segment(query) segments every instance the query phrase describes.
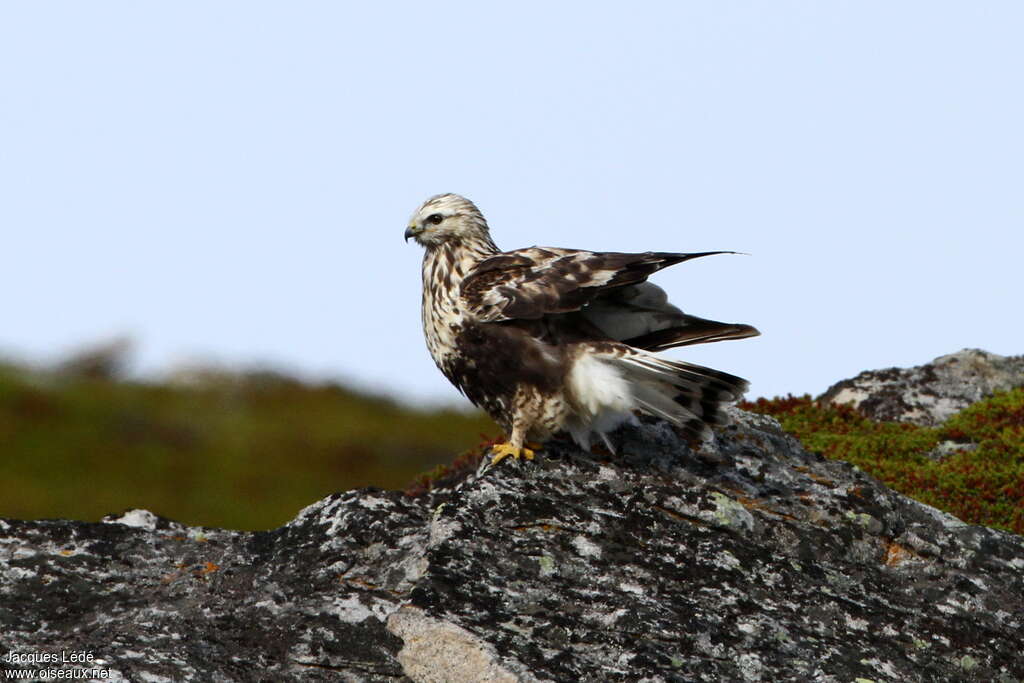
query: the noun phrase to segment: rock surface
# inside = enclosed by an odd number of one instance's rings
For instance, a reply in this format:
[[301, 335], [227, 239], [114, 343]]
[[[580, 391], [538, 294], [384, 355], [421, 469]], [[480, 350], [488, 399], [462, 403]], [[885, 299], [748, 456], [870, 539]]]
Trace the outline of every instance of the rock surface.
[[338, 494], [310, 506], [285, 528], [253, 533], [187, 527], [138, 510], [94, 524], [63, 521], [0, 521], [0, 669], [38, 669], [56, 665], [24, 663], [27, 654], [85, 652], [115, 681], [1016, 681], [1024, 679], [1024, 538], [970, 525], [893, 492], [852, 466], [808, 453], [770, 418], [735, 411], [736, 422], [695, 453], [663, 423], [651, 422], [619, 432], [619, 455], [601, 458], [554, 441], [534, 461], [483, 468], [456, 485], [417, 498], [369, 489]]
[[926, 426], [937, 426], [969, 405], [998, 391], [1005, 391], [1024, 385], [1024, 356], [1005, 357], [975, 349], [965, 349], [959, 352], [937, 358], [930, 363], [908, 369], [892, 368], [863, 372], [854, 378], [841, 381], [828, 389], [819, 399], [837, 404], [850, 404], [872, 419], [883, 421], [900, 421]]

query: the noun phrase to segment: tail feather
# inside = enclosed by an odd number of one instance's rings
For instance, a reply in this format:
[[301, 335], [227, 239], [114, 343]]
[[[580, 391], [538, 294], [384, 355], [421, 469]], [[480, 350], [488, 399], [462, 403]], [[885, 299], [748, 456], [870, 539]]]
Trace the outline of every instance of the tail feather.
[[616, 364], [631, 387], [637, 408], [652, 415], [668, 420], [692, 437], [705, 437], [712, 427], [728, 424], [728, 418], [723, 410], [725, 406], [739, 399], [747, 389], [748, 383], [741, 378], [730, 374], [690, 363], [666, 360], [644, 354], [634, 352], [617, 359]]
[[620, 359], [619, 363], [627, 374], [635, 377], [637, 381], [660, 382], [720, 402], [727, 402], [737, 400], [743, 395], [749, 386], [746, 380], [731, 374], [694, 364], [678, 361], [671, 361], [635, 352]]
[[568, 385], [569, 399], [574, 408], [572, 417], [566, 421], [565, 427], [582, 447], [588, 448], [593, 433], [603, 436], [623, 423], [634, 419], [632, 411], [637, 410], [666, 420], [677, 426], [691, 439], [701, 439], [709, 436], [711, 426], [727, 425], [728, 419], [723, 408], [741, 397], [748, 385], [742, 378], [720, 371], [690, 363], [662, 359], [621, 344], [611, 349], [601, 344], [576, 357], [570, 372]]

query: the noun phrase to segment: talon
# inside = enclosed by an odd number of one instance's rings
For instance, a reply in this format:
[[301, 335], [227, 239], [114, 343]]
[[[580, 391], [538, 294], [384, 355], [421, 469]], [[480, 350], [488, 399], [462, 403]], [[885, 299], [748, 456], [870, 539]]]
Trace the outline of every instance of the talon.
[[518, 460], [521, 456], [528, 460], [534, 459], [534, 451], [529, 448], [518, 448], [508, 443], [502, 443], [492, 447], [493, 456], [491, 461], [492, 465], [496, 465], [507, 456], [511, 456], [514, 459]]

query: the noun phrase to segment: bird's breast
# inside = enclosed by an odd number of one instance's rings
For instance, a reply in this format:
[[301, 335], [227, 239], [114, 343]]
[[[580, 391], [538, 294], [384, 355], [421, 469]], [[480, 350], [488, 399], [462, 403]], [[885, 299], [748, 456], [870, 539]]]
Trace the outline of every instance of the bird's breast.
[[432, 291], [425, 288], [422, 305], [422, 318], [426, 345], [436, 365], [444, 371], [445, 360], [454, 353], [456, 348], [456, 340], [464, 327], [464, 315], [450, 291]]

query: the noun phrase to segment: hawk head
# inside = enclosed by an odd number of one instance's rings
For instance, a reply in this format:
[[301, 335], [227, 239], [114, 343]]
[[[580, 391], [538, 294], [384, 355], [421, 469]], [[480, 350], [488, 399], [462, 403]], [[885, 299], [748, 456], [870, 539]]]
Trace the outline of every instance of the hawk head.
[[429, 248], [451, 241], [473, 242], [479, 240], [490, 241], [487, 223], [478, 208], [469, 200], [458, 195], [449, 193], [434, 196], [425, 201], [414, 213], [404, 234], [406, 241], [412, 236], [419, 244]]

